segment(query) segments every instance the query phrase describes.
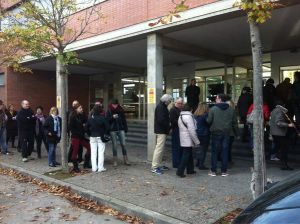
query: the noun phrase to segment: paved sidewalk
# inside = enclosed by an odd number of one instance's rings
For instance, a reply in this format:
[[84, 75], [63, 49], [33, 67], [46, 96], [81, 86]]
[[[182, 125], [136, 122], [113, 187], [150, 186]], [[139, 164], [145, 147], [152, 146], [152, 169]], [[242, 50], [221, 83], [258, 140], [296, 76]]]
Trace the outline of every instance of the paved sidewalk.
[[[128, 156], [133, 165], [129, 167], [123, 165], [121, 161], [119, 166], [115, 169], [112, 165], [112, 156], [110, 144], [107, 144], [105, 166], [108, 171], [101, 173], [91, 173], [66, 179], [63, 181], [80, 187], [107, 195], [153, 211], [191, 223], [200, 224], [212, 223], [227, 213], [237, 208], [244, 208], [253, 200], [249, 189], [251, 176], [250, 169], [252, 165], [251, 161], [235, 159], [233, 168], [229, 170], [230, 175], [227, 177], [211, 177], [207, 175], [207, 171], [197, 171], [197, 175], [190, 175], [183, 179], [179, 178], [175, 175], [176, 170], [172, 169], [164, 174], [160, 176], [155, 175], [150, 172], [150, 165], [146, 160], [146, 149], [128, 145]], [[42, 159], [36, 159], [27, 163], [22, 163], [20, 154], [14, 149], [10, 149], [15, 155], [0, 155], [0, 161], [42, 174], [60, 168], [49, 168], [47, 165], [47, 157], [44, 149]], [[280, 180], [293, 172], [285, 171], [281, 171], [277, 165], [268, 166], [268, 177], [275, 181]], [[170, 166], [170, 161], [167, 159], [166, 164]], [[170, 158], [169, 151], [166, 157]], [[57, 160], [59, 161], [59, 151]]]

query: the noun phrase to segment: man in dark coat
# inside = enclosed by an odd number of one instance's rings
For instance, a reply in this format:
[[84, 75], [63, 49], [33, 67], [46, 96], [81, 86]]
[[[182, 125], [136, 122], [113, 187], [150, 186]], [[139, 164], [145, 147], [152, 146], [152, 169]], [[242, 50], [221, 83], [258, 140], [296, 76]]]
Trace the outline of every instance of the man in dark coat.
[[22, 153], [22, 159], [23, 163], [28, 161], [28, 157], [31, 156], [32, 150], [33, 152], [34, 142], [34, 134], [35, 130], [36, 118], [33, 112], [30, 107], [29, 101], [25, 100], [23, 100], [21, 104], [22, 109], [18, 112], [17, 117], [18, 126], [19, 132], [19, 136], [21, 145]]
[[191, 84], [187, 87], [185, 91], [185, 95], [187, 98], [187, 103], [190, 104], [188, 105], [194, 109], [192, 110], [196, 110], [196, 109], [199, 103], [200, 88], [197, 86], [196, 85], [196, 81], [197, 80], [193, 79], [191, 80]]
[[274, 85], [274, 80], [271, 78], [270, 78], [266, 81], [266, 85], [263, 88], [263, 96], [265, 100], [265, 102], [269, 107], [270, 111], [272, 111], [275, 107], [276, 93], [276, 89]]
[[155, 113], [154, 127], [154, 131], [156, 135], [156, 144], [153, 156], [152, 165], [152, 172], [159, 175], [162, 174], [162, 171], [170, 169], [168, 167], [164, 166], [159, 166], [161, 165], [166, 139], [170, 131], [170, 123], [169, 112], [167, 107], [171, 102], [173, 97], [167, 94], [165, 94], [160, 98], [160, 103], [156, 106]]
[[292, 85], [289, 78], [285, 78], [284, 81], [277, 85], [276, 89], [276, 93], [277, 99], [281, 101], [286, 105], [287, 105], [288, 101], [291, 96]]
[[240, 118], [240, 122], [244, 125], [243, 134], [242, 138], [243, 142], [247, 142], [247, 136], [249, 135], [249, 131], [246, 119], [247, 117], [247, 113], [250, 106], [253, 102], [253, 96], [252, 96], [250, 87], [244, 87], [242, 91], [242, 93], [238, 100], [237, 106]]
[[180, 96], [179, 98], [177, 98], [174, 105], [170, 110], [170, 118], [172, 133], [172, 158], [173, 168], [178, 168], [179, 165], [182, 157], [182, 149], [180, 146], [179, 130], [178, 125], [178, 121], [180, 114], [181, 111], [183, 107], [183, 100]]
[[108, 108], [108, 110], [106, 114], [110, 127], [110, 133], [112, 142], [112, 146], [114, 162], [113, 166], [117, 166], [117, 140], [119, 140], [122, 150], [123, 158], [125, 166], [126, 165], [130, 165], [127, 155], [127, 151], [125, 147], [126, 142], [125, 141], [125, 135], [128, 131], [127, 123], [124, 110], [119, 103], [117, 99], [113, 99], [111, 103]]

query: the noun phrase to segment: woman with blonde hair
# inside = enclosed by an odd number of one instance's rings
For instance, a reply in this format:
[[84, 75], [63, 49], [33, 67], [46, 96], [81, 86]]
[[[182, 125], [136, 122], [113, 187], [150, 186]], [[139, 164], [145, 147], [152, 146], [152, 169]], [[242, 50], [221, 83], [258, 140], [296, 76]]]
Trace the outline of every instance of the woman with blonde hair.
[[206, 121], [208, 114], [209, 106], [205, 103], [199, 103], [198, 107], [194, 113], [195, 119], [197, 123], [197, 130], [196, 130], [198, 138], [200, 142], [200, 146], [196, 149], [196, 159], [197, 161], [196, 166], [201, 170], [208, 170], [208, 168], [204, 165], [206, 157], [206, 154], [209, 146], [210, 138], [209, 124]]
[[44, 129], [48, 146], [48, 165], [51, 167], [56, 167], [56, 165], [60, 165], [56, 160], [56, 147], [59, 142], [60, 142], [61, 136], [62, 124], [61, 119], [58, 115], [58, 110], [56, 107], [52, 107], [50, 110], [49, 116], [46, 120], [44, 124]]

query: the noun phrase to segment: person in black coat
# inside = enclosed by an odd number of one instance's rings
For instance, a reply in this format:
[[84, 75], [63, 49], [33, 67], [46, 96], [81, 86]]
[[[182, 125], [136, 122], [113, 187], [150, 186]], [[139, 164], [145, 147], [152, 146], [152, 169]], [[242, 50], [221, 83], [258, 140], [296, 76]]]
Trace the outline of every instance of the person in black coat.
[[80, 172], [78, 165], [77, 157], [78, 155], [78, 151], [81, 144], [87, 151], [86, 156], [85, 154], [84, 168], [90, 168], [89, 162], [90, 160], [90, 146], [88, 141], [85, 137], [85, 127], [87, 120], [83, 113], [83, 109], [81, 105], [76, 105], [74, 108], [74, 112], [70, 115], [69, 126], [71, 134], [72, 153], [72, 157], [71, 157], [73, 164], [73, 171], [78, 172]]
[[93, 109], [93, 113], [89, 118], [87, 124], [87, 132], [90, 137], [91, 155], [92, 167], [92, 171], [95, 172], [102, 172], [106, 170], [104, 167], [104, 159], [105, 145], [104, 136], [108, 134], [109, 134], [109, 125], [107, 121], [103, 115], [103, 110], [102, 106], [98, 105], [95, 105]]
[[130, 165], [127, 155], [127, 151], [125, 147], [125, 135], [128, 131], [127, 123], [125, 115], [123, 108], [119, 104], [117, 99], [114, 99], [110, 105], [109, 104], [108, 110], [106, 114], [110, 127], [110, 133], [112, 141], [112, 146], [114, 161], [114, 166], [117, 166], [117, 139], [119, 140], [122, 150], [123, 158], [125, 166], [126, 165]]
[[[73, 113], [74, 111], [74, 107], [80, 104], [79, 103], [77, 100], [74, 100], [72, 103], [72, 107], [70, 109], [67, 113], [67, 130], [69, 138], [70, 136], [70, 130], [69, 123], [70, 117]], [[79, 146], [78, 155], [78, 163], [81, 163], [83, 160], [83, 149], [82, 145]], [[70, 146], [68, 154], [68, 162], [72, 162], [71, 156], [72, 158], [72, 144], [70, 144]]]
[[14, 110], [14, 104], [13, 106], [12, 104], [8, 106], [8, 110], [6, 111], [7, 119], [8, 117], [6, 126], [7, 134], [7, 145], [9, 141], [10, 139], [12, 143], [12, 148], [15, 148], [15, 138], [18, 134], [18, 124], [16, 119], [17, 113], [18, 112]]
[[34, 134], [35, 130], [36, 118], [34, 115], [33, 111], [30, 109], [30, 105], [29, 101], [25, 100], [23, 100], [21, 104], [22, 107], [20, 111], [18, 112], [17, 117], [18, 126], [19, 132], [19, 136], [21, 145], [23, 162], [27, 162], [28, 161], [28, 157], [30, 157], [33, 150], [34, 144]]
[[182, 157], [182, 149], [180, 146], [180, 139], [179, 134], [178, 121], [180, 114], [181, 111], [183, 107], [183, 99], [180, 97], [176, 99], [175, 104], [170, 110], [170, 118], [172, 133], [172, 160], [173, 168], [178, 168], [179, 165]]
[[196, 81], [197, 80], [193, 79], [191, 80], [191, 84], [187, 87], [185, 91], [185, 95], [187, 98], [187, 102], [189, 105], [189, 106], [193, 108], [193, 111], [195, 111], [198, 106], [199, 103], [200, 87], [196, 86]]
[[169, 170], [169, 168], [165, 166], [161, 166], [162, 159], [165, 145], [166, 139], [170, 131], [170, 121], [169, 112], [167, 107], [172, 101], [172, 96], [168, 95], [169, 94], [164, 94], [161, 98], [159, 103], [156, 107], [155, 111], [154, 126], [154, 131], [156, 135], [156, 144], [155, 149], [153, 154], [152, 167], [152, 172], [159, 175], [162, 174], [162, 171]]
[[44, 127], [44, 134], [46, 137], [48, 152], [48, 165], [51, 167], [55, 167], [60, 164], [56, 161], [56, 147], [57, 145], [60, 141], [61, 137], [62, 123], [61, 119], [58, 115], [58, 110], [55, 106], [50, 109], [49, 117], [45, 120], [43, 127]]
[[239, 114], [240, 120], [240, 121], [244, 126], [242, 140], [243, 142], [247, 142], [248, 141], [247, 137], [249, 136], [249, 128], [247, 122], [247, 113], [250, 106], [253, 102], [253, 96], [252, 96], [250, 87], [245, 87], [242, 89], [242, 93], [238, 100], [237, 106]]
[[264, 102], [269, 106], [270, 111], [272, 111], [275, 107], [276, 93], [276, 89], [274, 85], [274, 80], [271, 78], [270, 78], [266, 81], [266, 84], [263, 88], [263, 96], [265, 100]]

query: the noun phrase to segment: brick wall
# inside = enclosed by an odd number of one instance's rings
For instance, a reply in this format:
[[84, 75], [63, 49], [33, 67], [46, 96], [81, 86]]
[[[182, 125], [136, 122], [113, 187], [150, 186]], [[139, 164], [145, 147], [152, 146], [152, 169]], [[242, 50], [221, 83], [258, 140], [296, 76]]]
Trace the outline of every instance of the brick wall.
[[[7, 104], [14, 104], [18, 110], [20, 106], [20, 102], [24, 99], [29, 100], [32, 108], [36, 108], [38, 106], [43, 106], [46, 114], [50, 109], [51, 107], [56, 105], [56, 93], [55, 72], [35, 71], [34, 70], [33, 74], [24, 74], [16, 73], [12, 71], [8, 71], [7, 82]], [[88, 76], [80, 75], [72, 75], [69, 79], [69, 102], [71, 105], [71, 101], [75, 99], [79, 100], [82, 104], [84, 108], [88, 108], [89, 91], [89, 87]]]
[[[171, 0], [109, 0], [99, 4], [100, 10], [104, 18], [102, 18], [98, 21], [95, 22], [88, 27], [88, 33], [84, 34], [81, 38], [82, 39], [126, 27], [143, 22], [166, 15], [169, 11], [174, 9], [174, 5]], [[211, 3], [218, 1], [219, 0], [190, 0], [186, 3], [192, 8]], [[84, 18], [85, 11], [81, 11], [74, 16], [70, 21], [72, 29], [75, 29], [80, 26], [80, 21], [76, 18]]]

